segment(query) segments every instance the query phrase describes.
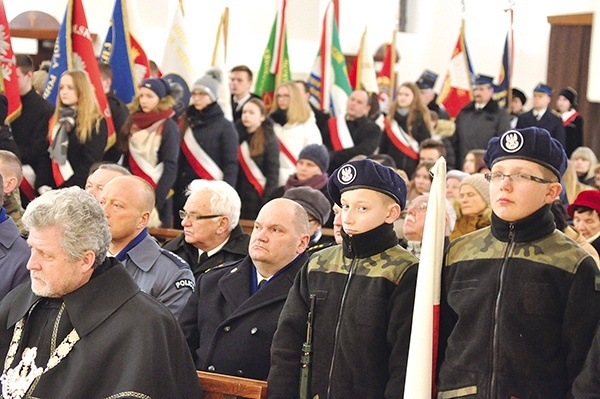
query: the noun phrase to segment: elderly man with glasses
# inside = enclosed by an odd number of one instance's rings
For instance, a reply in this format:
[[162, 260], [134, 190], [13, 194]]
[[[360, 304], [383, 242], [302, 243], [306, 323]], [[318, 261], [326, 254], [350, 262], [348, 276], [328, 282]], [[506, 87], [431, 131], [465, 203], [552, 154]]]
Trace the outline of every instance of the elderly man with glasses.
[[108, 251], [110, 256], [114, 256], [120, 261], [142, 290], [162, 303], [177, 317], [194, 290], [195, 282], [192, 272], [186, 262], [171, 252], [161, 248], [148, 233], [147, 227], [151, 212], [154, 207], [155, 199], [154, 189], [144, 179], [134, 176], [121, 176], [110, 180], [104, 187], [100, 196], [100, 203], [106, 215], [111, 235], [111, 240]]
[[239, 223], [241, 204], [240, 197], [232, 187], [223, 181], [195, 180], [188, 187], [188, 198], [183, 209], [178, 212], [182, 220], [181, 224], [184, 230], [183, 234], [166, 243], [163, 247], [182, 257], [190, 266], [196, 278], [209, 269], [231, 262], [243, 259], [248, 253], [249, 235], [244, 233]]

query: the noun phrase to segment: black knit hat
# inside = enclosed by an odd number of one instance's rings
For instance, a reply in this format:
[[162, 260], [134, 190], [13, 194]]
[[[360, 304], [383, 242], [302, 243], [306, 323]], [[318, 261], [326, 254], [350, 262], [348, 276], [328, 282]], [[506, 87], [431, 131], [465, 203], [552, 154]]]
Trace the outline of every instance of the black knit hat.
[[526, 103], [527, 99], [527, 98], [524, 92], [516, 88], [512, 88], [512, 97], [515, 98], [515, 97], [520, 99], [520, 100], [523, 105]]
[[560, 95], [566, 98], [571, 103], [571, 107], [573, 108], [577, 107], [577, 102], [578, 94], [573, 88], [569, 87], [565, 87], [560, 91], [559, 95]]
[[506, 131], [501, 137], [493, 137], [488, 144], [487, 150], [484, 156], [484, 160], [489, 170], [497, 162], [506, 159], [523, 159], [537, 163], [551, 170], [560, 180], [566, 169], [567, 165], [567, 157], [562, 146], [558, 140], [554, 139], [546, 129], [534, 127]]
[[297, 159], [299, 160], [304, 159], [310, 160], [316, 164], [321, 169], [322, 173], [326, 173], [328, 169], [329, 165], [329, 154], [327, 149], [324, 145], [318, 144], [310, 144], [302, 149]]
[[341, 194], [346, 191], [362, 188], [374, 190], [387, 195], [400, 205], [401, 209], [405, 209], [407, 190], [405, 181], [391, 168], [381, 165], [369, 159], [364, 159], [345, 163], [333, 172], [328, 181], [327, 187], [330, 198], [341, 207]]

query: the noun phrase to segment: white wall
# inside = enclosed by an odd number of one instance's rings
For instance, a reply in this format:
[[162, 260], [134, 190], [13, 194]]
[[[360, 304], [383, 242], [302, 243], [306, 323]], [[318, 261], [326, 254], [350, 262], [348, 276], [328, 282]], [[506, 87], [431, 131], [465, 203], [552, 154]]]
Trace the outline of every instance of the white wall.
[[[185, 0], [184, 4], [192, 60], [200, 73], [208, 67], [220, 15], [226, 5], [230, 7], [230, 24], [228, 66], [244, 63], [254, 69], [258, 69], [273, 21], [277, 0]], [[408, 0], [408, 33], [397, 33], [397, 42], [401, 60], [397, 68], [400, 81], [417, 79], [423, 69], [429, 68], [443, 75], [457, 39], [463, 13], [460, 0]], [[516, 5], [514, 22], [515, 46], [514, 85], [529, 93], [539, 81], [544, 81], [546, 76], [550, 25], [546, 16], [600, 11], [600, 2], [596, 0], [519, 0]], [[504, 10], [510, 3], [506, 0], [465, 0], [466, 41], [476, 72], [497, 76], [501, 60], [505, 36], [509, 25], [509, 15]], [[374, 51], [384, 42], [389, 42], [397, 25], [399, 0], [368, 0], [359, 2], [341, 1], [340, 32], [342, 50], [348, 54], [356, 53], [364, 27], [368, 27], [370, 48]], [[288, 28], [290, 63], [295, 76], [304, 77], [310, 69], [317, 51], [322, 17], [328, 0], [288, 0]], [[177, 4], [176, 0], [133, 0], [137, 4], [145, 33], [142, 42], [150, 58], [160, 63], [168, 30]], [[90, 29], [99, 36], [98, 50], [106, 34], [113, 6], [113, 0], [83, 0]], [[62, 21], [67, 0], [4, 0], [9, 21], [21, 12], [32, 9], [44, 11]], [[593, 41], [593, 57], [600, 66], [600, 38]], [[600, 82], [600, 77], [592, 77], [589, 82]], [[600, 36], [600, 29], [595, 29], [595, 36]]]

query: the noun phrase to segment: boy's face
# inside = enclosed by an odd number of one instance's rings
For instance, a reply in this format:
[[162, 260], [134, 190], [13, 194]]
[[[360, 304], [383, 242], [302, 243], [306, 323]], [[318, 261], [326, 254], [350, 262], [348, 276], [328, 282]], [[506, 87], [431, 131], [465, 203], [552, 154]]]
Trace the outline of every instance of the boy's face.
[[[495, 183], [490, 183], [490, 198], [492, 208], [495, 214], [505, 221], [514, 222], [525, 218], [541, 208], [544, 204], [549, 204], [558, 197], [562, 189], [561, 183], [541, 183], [530, 180], [516, 181], [511, 182], [506, 176], [502, 181]], [[506, 175], [524, 174], [554, 181], [558, 180], [550, 171], [535, 162], [518, 159], [507, 159], [497, 162], [492, 168], [491, 173], [500, 173]]]
[[345, 232], [351, 236], [369, 231], [385, 223], [391, 224], [400, 216], [400, 206], [390, 197], [382, 193], [372, 190], [363, 188], [346, 191], [341, 194], [342, 214], [342, 225]]

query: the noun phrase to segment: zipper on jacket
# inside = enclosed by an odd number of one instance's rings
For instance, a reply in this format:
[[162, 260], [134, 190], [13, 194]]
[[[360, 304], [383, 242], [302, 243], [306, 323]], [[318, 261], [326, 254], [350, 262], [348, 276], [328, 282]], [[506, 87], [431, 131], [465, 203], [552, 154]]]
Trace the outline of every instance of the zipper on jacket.
[[514, 244], [514, 230], [515, 228], [514, 223], [510, 223], [509, 226], [508, 242], [500, 270], [499, 277], [499, 286], [497, 296], [495, 301], [493, 330], [492, 347], [492, 364], [490, 390], [490, 397], [497, 397], [496, 391], [497, 389], [497, 381], [496, 372], [498, 369], [499, 358], [498, 335], [498, 321], [504, 281], [508, 259]]
[[[346, 297], [356, 264], [357, 264], [357, 259], [353, 257], [347, 279], [344, 288], [340, 304], [340, 310], [338, 314], [335, 330], [333, 350], [329, 373], [328, 380], [327, 394], [327, 398], [331, 398], [331, 380], [333, 373], [336, 355], [338, 347], [338, 342], [341, 323]], [[350, 239], [350, 243], [348, 247], [350, 252], [352, 253], [352, 243]]]

